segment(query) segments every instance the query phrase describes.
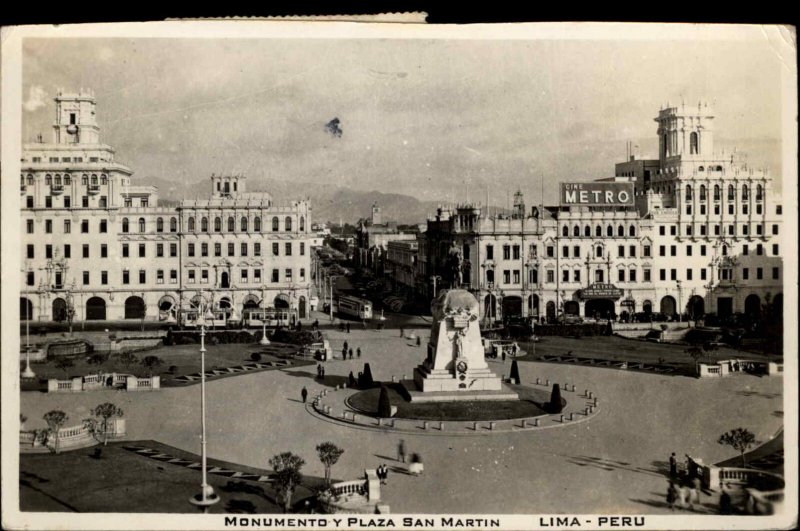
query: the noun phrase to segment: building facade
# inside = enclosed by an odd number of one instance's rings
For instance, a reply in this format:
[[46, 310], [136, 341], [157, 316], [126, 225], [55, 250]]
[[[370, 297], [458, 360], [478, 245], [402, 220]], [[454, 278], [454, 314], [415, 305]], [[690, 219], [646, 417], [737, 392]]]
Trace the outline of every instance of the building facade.
[[268, 193], [247, 193], [245, 176], [211, 176], [208, 200], [182, 200], [177, 207], [159, 206], [157, 188], [132, 184], [132, 170], [115, 160], [114, 148], [101, 143], [95, 110], [96, 103], [92, 93], [57, 94], [52, 143], [27, 143], [23, 150], [21, 183], [23, 238], [20, 318], [41, 321], [63, 321], [70, 315], [75, 321], [137, 319], [170, 321], [176, 318], [181, 310], [195, 307], [201, 299], [235, 317], [247, 308], [266, 307], [288, 309], [295, 318], [307, 316], [310, 284], [310, 205], [303, 200], [276, 206]]

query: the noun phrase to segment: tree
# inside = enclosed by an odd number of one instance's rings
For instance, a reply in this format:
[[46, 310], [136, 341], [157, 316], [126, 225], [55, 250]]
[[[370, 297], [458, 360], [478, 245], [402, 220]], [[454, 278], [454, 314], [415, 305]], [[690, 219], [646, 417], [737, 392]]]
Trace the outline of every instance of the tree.
[[716, 343], [711, 342], [707, 342], [703, 344], [703, 350], [710, 363], [711, 359], [711, 354], [719, 349]]
[[388, 390], [386, 386], [381, 385], [379, 398], [378, 403], [378, 417], [387, 418], [391, 417], [391, 403]]
[[108, 356], [100, 353], [96, 353], [91, 355], [87, 361], [88, 364], [93, 365], [101, 366], [108, 360]]
[[746, 466], [744, 453], [756, 443], [754, 434], [748, 430], [743, 428], [736, 428], [720, 436], [717, 442], [722, 445], [726, 445], [731, 447], [739, 452], [742, 460], [742, 467]]
[[316, 447], [317, 453], [320, 460], [324, 466], [325, 470], [325, 484], [330, 486], [331, 476], [331, 467], [336, 464], [345, 450], [340, 448], [331, 442], [323, 442]]
[[510, 378], [515, 384], [519, 385], [521, 382], [518, 366], [517, 360], [513, 358], [510, 373]]
[[49, 433], [54, 436], [54, 451], [57, 455], [59, 452], [59, 431], [64, 424], [69, 418], [67, 414], [60, 410], [51, 410], [42, 417], [48, 425]]
[[152, 376], [153, 370], [163, 364], [163, 360], [157, 356], [151, 355], [146, 357], [140, 362], [146, 369], [148, 373], [148, 376]]
[[558, 383], [554, 383], [552, 389], [551, 396], [548, 409], [550, 410], [550, 413], [560, 413], [563, 407], [562, 402], [560, 388]]
[[289, 512], [291, 505], [291, 499], [295, 489], [300, 485], [302, 478], [300, 471], [305, 462], [302, 458], [290, 452], [284, 452], [274, 456], [268, 461], [275, 473], [272, 476], [277, 493], [282, 496], [284, 500], [284, 512]]
[[363, 376], [363, 380], [361, 384], [362, 388], [369, 388], [373, 386], [374, 382], [369, 363], [365, 363], [364, 367]]
[[99, 441], [102, 436], [103, 445], [107, 445], [107, 435], [109, 420], [114, 417], [123, 417], [123, 410], [119, 408], [113, 403], [102, 403], [90, 411], [94, 418], [90, 418], [84, 419], [83, 424], [93, 435]]
[[685, 350], [685, 353], [689, 355], [693, 360], [695, 364], [695, 372], [699, 374], [698, 365], [700, 360], [704, 357], [704, 354], [700, 347], [693, 346]]
[[55, 363], [55, 367], [64, 371], [66, 378], [68, 375], [68, 370], [74, 366], [74, 362], [70, 359], [65, 357], [60, 357]]
[[133, 354], [129, 352], [124, 352], [119, 355], [119, 359], [121, 363], [127, 367], [135, 364], [138, 362], [138, 358]]

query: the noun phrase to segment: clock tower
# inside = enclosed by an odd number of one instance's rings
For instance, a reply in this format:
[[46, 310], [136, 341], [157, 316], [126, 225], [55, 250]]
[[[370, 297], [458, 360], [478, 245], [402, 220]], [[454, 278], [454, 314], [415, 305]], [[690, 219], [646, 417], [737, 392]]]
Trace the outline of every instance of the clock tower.
[[82, 90], [76, 94], [69, 94], [59, 91], [55, 97], [56, 107], [56, 120], [53, 126], [53, 144], [99, 144], [99, 129], [96, 119], [96, 101], [92, 92]]

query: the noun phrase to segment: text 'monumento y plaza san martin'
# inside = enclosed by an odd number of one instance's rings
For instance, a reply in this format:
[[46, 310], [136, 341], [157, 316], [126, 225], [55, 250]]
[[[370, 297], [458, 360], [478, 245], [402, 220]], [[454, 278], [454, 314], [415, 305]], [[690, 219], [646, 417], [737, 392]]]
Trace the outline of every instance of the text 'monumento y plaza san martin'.
[[[780, 246], [783, 206], [779, 196], [772, 192], [772, 178], [766, 170], [749, 166], [740, 152], [719, 153], [714, 151], [714, 112], [706, 102], [663, 107], [656, 116], [659, 158], [641, 159], [634, 156], [616, 165], [615, 176], [594, 181], [560, 183], [560, 205], [527, 207], [522, 192], [515, 193], [512, 212], [491, 214], [485, 207], [469, 204], [441, 208], [427, 221], [427, 230], [418, 236], [416, 292], [430, 294], [432, 276], [472, 291], [481, 301], [481, 318], [489, 320], [519, 317], [553, 320], [562, 314], [590, 317], [627, 316], [640, 312], [693, 317], [713, 312], [723, 318], [734, 313], [759, 314], [763, 303], [783, 307], [783, 263]], [[404, 270], [393, 263], [394, 271]]]
[[274, 204], [268, 192], [247, 192], [245, 175], [211, 176], [205, 199], [184, 199], [175, 207], [159, 206], [157, 187], [138, 185], [131, 169], [116, 161], [114, 148], [101, 143], [95, 98], [91, 92], [56, 94], [52, 143], [37, 142], [24, 145], [20, 183], [23, 233], [22, 249], [24, 282], [21, 292], [20, 313], [21, 320], [64, 321], [71, 310], [75, 321], [140, 319], [176, 322], [181, 312], [198, 307], [201, 297], [234, 320], [247, 309], [270, 308], [289, 313], [292, 319], [305, 318], [309, 311], [310, 261], [310, 205], [305, 200], [283, 205]]

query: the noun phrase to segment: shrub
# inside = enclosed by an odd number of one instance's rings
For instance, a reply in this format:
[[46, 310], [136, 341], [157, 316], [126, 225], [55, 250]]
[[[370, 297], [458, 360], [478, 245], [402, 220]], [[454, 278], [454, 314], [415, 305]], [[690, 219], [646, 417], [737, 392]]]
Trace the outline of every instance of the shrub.
[[381, 385], [380, 393], [378, 403], [378, 417], [385, 418], [391, 417], [391, 403], [389, 395], [388, 390], [385, 385]]
[[257, 362], [261, 361], [262, 357], [260, 353], [256, 352], [255, 352], [251, 354], [250, 358], [252, 361]]
[[563, 406], [559, 384], [554, 383], [552, 389], [550, 401], [547, 408], [549, 413], [559, 413], [563, 410]]
[[510, 373], [510, 378], [515, 384], [519, 385], [521, 381], [518, 366], [517, 360], [513, 358]]
[[362, 382], [359, 383], [360, 387], [365, 388], [369, 388], [373, 386], [374, 382], [369, 363], [365, 363], [363, 372], [362, 377]]
[[172, 365], [168, 368], [168, 372], [171, 374], [175, 374], [177, 371], [177, 366], [173, 365]]

